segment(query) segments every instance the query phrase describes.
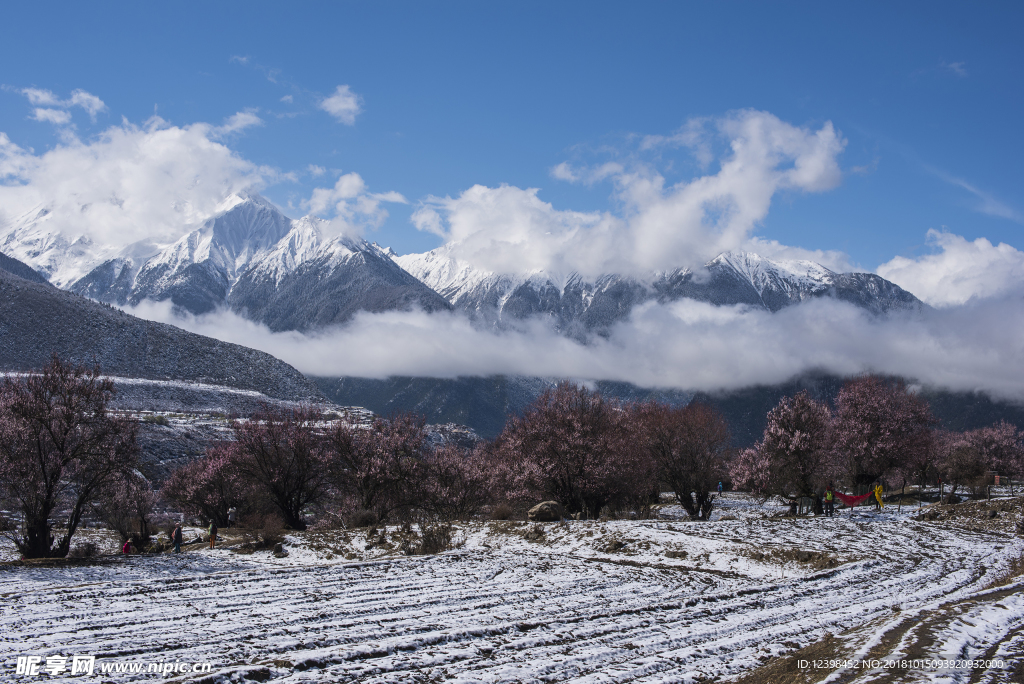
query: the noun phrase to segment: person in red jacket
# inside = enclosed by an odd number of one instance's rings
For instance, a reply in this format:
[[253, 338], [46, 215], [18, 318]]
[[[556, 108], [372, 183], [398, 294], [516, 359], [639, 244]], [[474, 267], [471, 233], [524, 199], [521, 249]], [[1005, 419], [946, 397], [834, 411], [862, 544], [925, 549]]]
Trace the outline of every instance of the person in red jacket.
[[122, 553], [125, 555], [131, 555], [131, 543], [130, 539], [124, 542], [122, 549]]

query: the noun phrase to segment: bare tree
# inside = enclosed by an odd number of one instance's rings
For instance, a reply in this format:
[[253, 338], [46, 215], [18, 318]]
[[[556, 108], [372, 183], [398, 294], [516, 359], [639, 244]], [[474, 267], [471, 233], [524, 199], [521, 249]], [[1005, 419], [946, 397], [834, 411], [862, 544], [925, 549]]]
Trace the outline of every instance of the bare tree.
[[[108, 404], [115, 391], [111, 381], [100, 377], [100, 370], [62, 363], [56, 356], [41, 373], [4, 379], [0, 387], [0, 491], [22, 514], [20, 529], [9, 535], [25, 558], [65, 557], [85, 509], [102, 489], [133, 469], [137, 463], [136, 422], [108, 413]], [[54, 526], [61, 528], [61, 537], [53, 539]]]
[[149, 482], [138, 472], [122, 474], [100, 490], [98, 500], [92, 503], [93, 512], [121, 537], [122, 542], [131, 539], [136, 548], [142, 549], [149, 544], [151, 539], [150, 520], [158, 498]]
[[261, 492], [277, 507], [287, 527], [298, 530], [306, 529], [303, 511], [308, 506], [322, 501], [330, 491], [333, 452], [327, 446], [320, 431], [315, 429], [321, 414], [311, 408], [304, 407], [293, 410], [267, 408], [246, 421], [232, 421], [232, 427], [236, 439], [232, 461], [238, 472], [257, 492]]
[[691, 517], [703, 520], [709, 519], [714, 505], [714, 496], [711, 492], [725, 475], [725, 460], [728, 454], [730, 438], [728, 428], [723, 417], [706, 403], [692, 403], [684, 407], [674, 408], [651, 402], [638, 408], [637, 415], [643, 441], [657, 466], [659, 479], [672, 488], [678, 502]]

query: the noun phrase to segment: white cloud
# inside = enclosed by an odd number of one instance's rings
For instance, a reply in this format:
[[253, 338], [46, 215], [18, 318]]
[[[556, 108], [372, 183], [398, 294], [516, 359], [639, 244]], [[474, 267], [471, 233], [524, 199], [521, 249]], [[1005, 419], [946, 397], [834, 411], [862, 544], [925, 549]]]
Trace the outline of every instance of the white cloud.
[[897, 374], [928, 384], [963, 391], [985, 391], [997, 397], [1024, 400], [1024, 367], [1018, 361], [1024, 351], [1024, 300], [1015, 299], [879, 319], [850, 304], [827, 299], [813, 300], [772, 313], [735, 306], [718, 307], [690, 300], [638, 307], [629, 321], [617, 325], [608, 336], [584, 345], [558, 334], [537, 320], [526, 324], [521, 331], [500, 333], [476, 328], [463, 315], [402, 312], [357, 315], [350, 324], [315, 335], [277, 333], [227, 312], [178, 319], [167, 304], [146, 303], [135, 310], [136, 315], [177, 324], [194, 332], [261, 349], [310, 374], [383, 378], [394, 375], [445, 377], [503, 374], [625, 381], [648, 387], [667, 387], [710, 391], [781, 382], [806, 371], [827, 371], [844, 375], [871, 372]]
[[72, 97], [66, 102], [70, 106], [77, 106], [85, 109], [94, 122], [96, 119], [96, 114], [107, 109], [105, 103], [98, 97], [80, 89], [72, 91]]
[[61, 101], [53, 92], [44, 89], [30, 88], [26, 88], [21, 91], [28, 99], [31, 104], [45, 106], [62, 105]]
[[1024, 289], [1024, 253], [1005, 243], [994, 245], [983, 237], [970, 242], [959, 235], [933, 230], [928, 230], [928, 240], [939, 252], [912, 259], [898, 256], [877, 268], [878, 274], [902, 287], [933, 306], [956, 306], [975, 299], [986, 299], [1018, 294]]
[[264, 121], [251, 110], [246, 110], [235, 114], [228, 118], [223, 125], [212, 129], [215, 135], [222, 136], [241, 131], [247, 128], [263, 125]]
[[284, 96], [280, 98], [280, 101], [286, 103], [292, 103], [294, 98], [293, 97], [293, 96], [289, 94]]
[[614, 162], [608, 162], [593, 168], [585, 168], [579, 169], [575, 168], [567, 162], [562, 162], [551, 169], [550, 174], [553, 178], [574, 183], [582, 182], [589, 185], [594, 184], [623, 173], [625, 169], [621, 164]]
[[[109, 128], [87, 144], [73, 138], [41, 154], [20, 148], [0, 132], [0, 205], [13, 223], [0, 227], [0, 234], [35, 220], [49, 234], [60, 234], [69, 242], [82, 241], [83, 249], [109, 252], [146, 238], [158, 243], [173, 241], [212, 214], [227, 195], [249, 188], [258, 188], [278, 176], [273, 170], [252, 164], [215, 140], [216, 128], [203, 122], [182, 127], [172, 126], [155, 117], [140, 128], [127, 122]], [[59, 273], [61, 264], [50, 264]]]
[[966, 69], [966, 62], [962, 61], [949, 63], [942, 62], [942, 66], [949, 71], [959, 77], [965, 77], [969, 74]]
[[627, 168], [613, 162], [589, 170], [562, 163], [550, 172], [563, 180], [590, 182], [611, 177], [622, 215], [560, 211], [539, 199], [537, 189], [474, 186], [455, 198], [428, 198], [413, 215], [416, 228], [438, 234], [450, 242], [453, 255], [491, 272], [519, 272], [533, 269], [554, 272], [578, 271], [586, 275], [644, 272], [700, 265], [723, 251], [741, 248], [767, 214], [773, 196], [780, 191], [822, 192], [835, 186], [842, 180], [837, 160], [846, 143], [829, 122], [816, 131], [792, 126], [767, 113], [745, 109], [713, 122], [716, 131], [729, 141], [729, 153], [721, 160], [718, 172], [666, 187], [665, 178], [643, 163]]
[[64, 125], [70, 121], [70, 113], [66, 111], [72, 107], [80, 107], [88, 113], [92, 121], [96, 122], [96, 114], [107, 109], [105, 103], [98, 97], [81, 89], [74, 90], [68, 100], [62, 100], [49, 90], [34, 88], [26, 88], [21, 90], [32, 105], [61, 108], [62, 111], [51, 109], [35, 109], [34, 119], [42, 121], [47, 121]]
[[318, 165], [310, 164], [307, 169], [311, 176], [318, 177], [323, 175], [327, 172], [325, 168]]
[[36, 108], [31, 118], [37, 121], [46, 122], [56, 125], [64, 125], [70, 122], [71, 116], [69, 112], [63, 110], [44, 108]]
[[689, 147], [702, 168], [707, 168], [714, 160], [711, 143], [711, 136], [707, 130], [708, 126], [714, 123], [712, 119], [705, 117], [691, 119], [670, 136], [652, 135], [645, 136], [641, 141], [640, 148], [644, 150], [654, 150], [664, 147]]
[[807, 260], [820, 264], [833, 271], [840, 273], [856, 272], [861, 270], [855, 264], [851, 263], [847, 254], [837, 250], [814, 250], [784, 245], [775, 240], [753, 237], [743, 246], [743, 250], [752, 252], [771, 259], [784, 260]]
[[340, 122], [347, 125], [354, 125], [356, 116], [362, 112], [362, 97], [352, 91], [348, 85], [339, 85], [333, 95], [324, 99], [319, 103], [319, 107], [334, 117]]
[[[311, 198], [303, 203], [303, 207], [312, 214], [331, 218], [331, 227], [336, 233], [354, 236], [363, 234], [366, 229], [377, 229], [386, 219], [389, 213], [381, 204], [388, 203], [407, 203], [406, 199], [398, 192], [371, 193], [360, 175], [354, 172], [340, 175], [334, 186], [329, 188], [317, 188], [313, 190]], [[320, 175], [325, 171], [319, 167], [312, 167], [314, 175]]]

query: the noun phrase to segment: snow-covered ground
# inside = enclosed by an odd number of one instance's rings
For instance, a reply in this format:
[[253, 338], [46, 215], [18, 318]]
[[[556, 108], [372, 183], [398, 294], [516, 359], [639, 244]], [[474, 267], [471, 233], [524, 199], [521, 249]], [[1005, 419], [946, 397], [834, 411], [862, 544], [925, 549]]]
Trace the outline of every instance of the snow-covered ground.
[[[773, 667], [802, 655], [838, 658], [999, 658], [1014, 666], [1024, 645], [1024, 585], [992, 586], [1024, 552], [1024, 540], [1011, 535], [1018, 511], [999, 513], [987, 530], [951, 521], [917, 521], [917, 509], [845, 512], [837, 518], [779, 518], [746, 497], [728, 494], [724, 506], [709, 524], [669, 520], [550, 523], [489, 522], [457, 525], [458, 548], [435, 556], [402, 556], [398, 550], [409, 535], [393, 525], [385, 531], [309, 532], [288, 536], [283, 559], [261, 550], [247, 555], [195, 547], [181, 555], [117, 558], [95, 565], [58, 567], [0, 566], [0, 680], [30, 681], [15, 675], [17, 656], [94, 655], [102, 663], [212, 662], [212, 673], [174, 677], [209, 681], [510, 682], [669, 682], [743, 678], [765, 663]], [[815, 669], [810, 657], [804, 681], [891, 680], [1008, 681], [1006, 667], [978, 670], [917, 668]], [[157, 674], [94, 674], [98, 681], [148, 680]]]

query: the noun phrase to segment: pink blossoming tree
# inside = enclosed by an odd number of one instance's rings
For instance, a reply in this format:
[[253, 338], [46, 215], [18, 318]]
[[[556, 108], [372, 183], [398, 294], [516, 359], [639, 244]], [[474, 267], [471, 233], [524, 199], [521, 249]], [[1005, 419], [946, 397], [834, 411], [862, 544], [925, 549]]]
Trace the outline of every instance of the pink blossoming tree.
[[[115, 392], [112, 381], [100, 378], [100, 370], [65, 364], [55, 356], [42, 373], [5, 378], [0, 385], [0, 496], [21, 512], [20, 528], [8, 535], [26, 558], [64, 557], [88, 505], [102, 489], [134, 469], [137, 463], [136, 422], [108, 412], [108, 404]], [[51, 532], [56, 525], [64, 531], [56, 541]]]

